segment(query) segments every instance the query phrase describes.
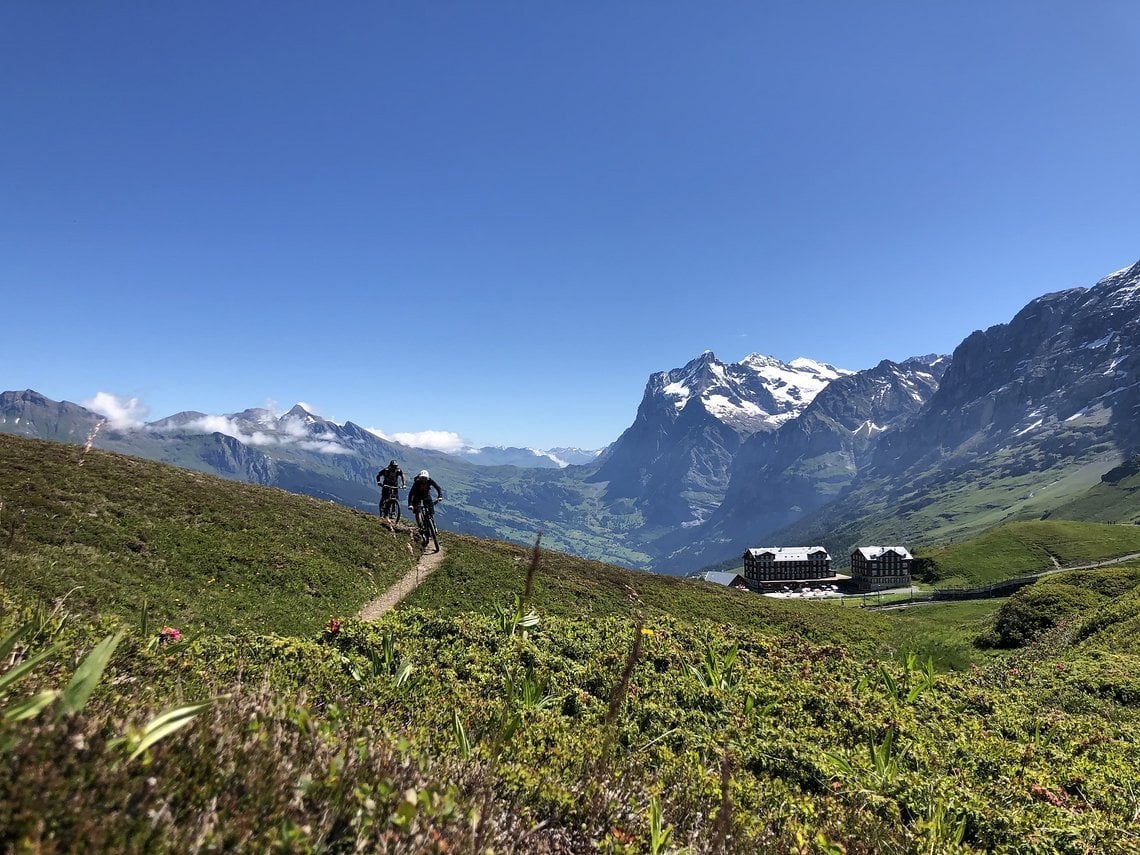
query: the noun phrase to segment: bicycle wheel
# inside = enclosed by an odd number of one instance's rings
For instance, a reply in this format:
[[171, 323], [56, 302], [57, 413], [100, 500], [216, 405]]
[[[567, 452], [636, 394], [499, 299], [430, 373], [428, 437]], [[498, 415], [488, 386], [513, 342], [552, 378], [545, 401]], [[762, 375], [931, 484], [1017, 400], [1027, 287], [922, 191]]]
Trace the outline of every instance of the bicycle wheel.
[[401, 509], [398, 500], [391, 498], [386, 500], [382, 505], [382, 515], [393, 524], [397, 523], [400, 519], [401, 513]]
[[426, 515], [425, 536], [425, 541], [424, 546], [426, 550], [428, 537], [433, 542], [435, 553], [440, 551], [437, 528], [434, 519], [434, 515], [430, 513]]

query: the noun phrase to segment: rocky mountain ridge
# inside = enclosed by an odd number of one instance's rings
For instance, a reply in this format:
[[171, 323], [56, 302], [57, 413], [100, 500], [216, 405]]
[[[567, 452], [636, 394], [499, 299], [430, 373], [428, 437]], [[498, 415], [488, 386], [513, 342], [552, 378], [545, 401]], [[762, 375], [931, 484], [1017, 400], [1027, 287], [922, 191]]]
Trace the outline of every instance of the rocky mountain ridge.
[[957, 347], [936, 391], [904, 429], [884, 436], [874, 447], [866, 465], [842, 496], [780, 533], [788, 538], [818, 538], [840, 550], [858, 538], [907, 543], [956, 539], [1005, 520], [1040, 516], [1071, 502], [1100, 482], [1100, 477], [1140, 450], [1140, 267], [1140, 262], [1101, 279], [1094, 286], [1047, 294], [1030, 302], [1009, 321], [971, 334]]
[[757, 433], [745, 441], [733, 461], [724, 499], [698, 534], [697, 543], [684, 544], [670, 559], [682, 566], [704, 563], [703, 556], [733, 554], [834, 500], [854, 481], [860, 470], [868, 464], [880, 437], [904, 427], [932, 397], [949, 362], [947, 357], [932, 355], [895, 363], [885, 359], [873, 368], [841, 376], [825, 387], [797, 417], [782, 424], [774, 431]]
[[804, 358], [787, 363], [756, 353], [736, 363], [723, 363], [709, 350], [680, 368], [650, 376], [633, 424], [608, 448], [603, 462], [589, 480], [605, 485], [604, 500], [610, 504], [629, 501], [650, 528], [689, 528], [701, 525], [720, 504], [728, 484], [730, 465], [745, 439], [756, 433], [775, 430], [779, 425], [796, 418], [830, 382], [850, 372]]
[[[678, 369], [651, 374], [633, 423], [610, 447], [581, 466], [478, 466], [469, 458], [394, 444], [349, 421], [340, 426], [298, 406], [283, 415], [256, 408], [224, 416], [185, 411], [139, 428], [118, 427], [82, 407], [27, 391], [0, 394], [0, 431], [111, 449], [326, 498], [372, 513], [376, 504], [374, 469], [396, 457], [408, 472], [428, 467], [449, 492], [446, 528], [525, 542], [539, 529], [551, 547], [616, 563], [682, 572], [728, 558], [757, 542], [823, 542], [839, 557], [856, 541], [919, 543], [965, 536], [980, 526], [1065, 506], [1140, 447], [1140, 262], [1087, 287], [1045, 295], [1032, 301], [1009, 321], [969, 335], [950, 358], [926, 356], [852, 372], [804, 359], [786, 363], [758, 354], [728, 365], [707, 352]], [[501, 449], [504, 456], [541, 457], [531, 449]]]

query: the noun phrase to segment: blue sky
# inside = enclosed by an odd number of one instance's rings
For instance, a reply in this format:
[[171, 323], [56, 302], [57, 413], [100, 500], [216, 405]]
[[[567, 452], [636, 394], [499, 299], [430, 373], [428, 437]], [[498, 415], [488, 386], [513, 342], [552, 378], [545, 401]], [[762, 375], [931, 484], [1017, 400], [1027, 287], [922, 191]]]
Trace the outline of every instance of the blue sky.
[[105, 392], [157, 418], [185, 409], [216, 413], [304, 401], [325, 417], [396, 432], [448, 431], [476, 444], [601, 447], [630, 425], [649, 373], [679, 366], [708, 348], [729, 361], [757, 351], [788, 360], [803, 355], [853, 370], [926, 352], [950, 352], [970, 331], [1005, 321], [1034, 296], [1093, 281], [1140, 258], [1140, 5], [1133, 2], [910, 2], [50, 3], [9, 0], [0, 6], [0, 273], [6, 320], [0, 344], [0, 386], [81, 402]]

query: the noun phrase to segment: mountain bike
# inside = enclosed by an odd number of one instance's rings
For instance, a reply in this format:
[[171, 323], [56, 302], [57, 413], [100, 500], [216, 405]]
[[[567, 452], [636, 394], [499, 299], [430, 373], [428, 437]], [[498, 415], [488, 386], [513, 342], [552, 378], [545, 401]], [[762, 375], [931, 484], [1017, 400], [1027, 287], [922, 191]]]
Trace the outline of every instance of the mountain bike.
[[[440, 551], [438, 532], [434, 518], [434, 506], [426, 502], [415, 508], [418, 537], [422, 548], [426, 550], [428, 543], [433, 543], [435, 553]], [[436, 499], [434, 503], [438, 504], [443, 499]]]
[[385, 484], [382, 488], [382, 496], [379, 507], [381, 518], [387, 521], [393, 525], [399, 521], [401, 514], [401, 508], [399, 498], [399, 486], [395, 485], [389, 486]]

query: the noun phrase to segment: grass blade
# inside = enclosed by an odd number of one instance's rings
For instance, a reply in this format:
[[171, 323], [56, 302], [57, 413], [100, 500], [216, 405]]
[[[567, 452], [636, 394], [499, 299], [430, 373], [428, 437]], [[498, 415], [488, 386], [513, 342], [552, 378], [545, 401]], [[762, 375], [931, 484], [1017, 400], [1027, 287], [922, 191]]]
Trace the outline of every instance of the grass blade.
[[6, 722], [17, 722], [32, 718], [57, 699], [59, 695], [58, 690], [45, 690], [22, 701], [11, 705], [4, 711], [2, 719]]
[[60, 646], [57, 642], [21, 663], [0, 674], [0, 693], [12, 686], [25, 676], [41, 661], [57, 651]]
[[61, 701], [63, 709], [69, 713], [76, 713], [82, 710], [101, 678], [104, 670], [119, 643], [125, 635], [125, 631], [121, 631], [104, 639], [87, 655], [76, 671], [68, 685], [63, 692]]
[[171, 710], [156, 717], [144, 727], [138, 742], [128, 760], [133, 760], [160, 740], [191, 723], [200, 713], [211, 706], [212, 701], [208, 701]]

